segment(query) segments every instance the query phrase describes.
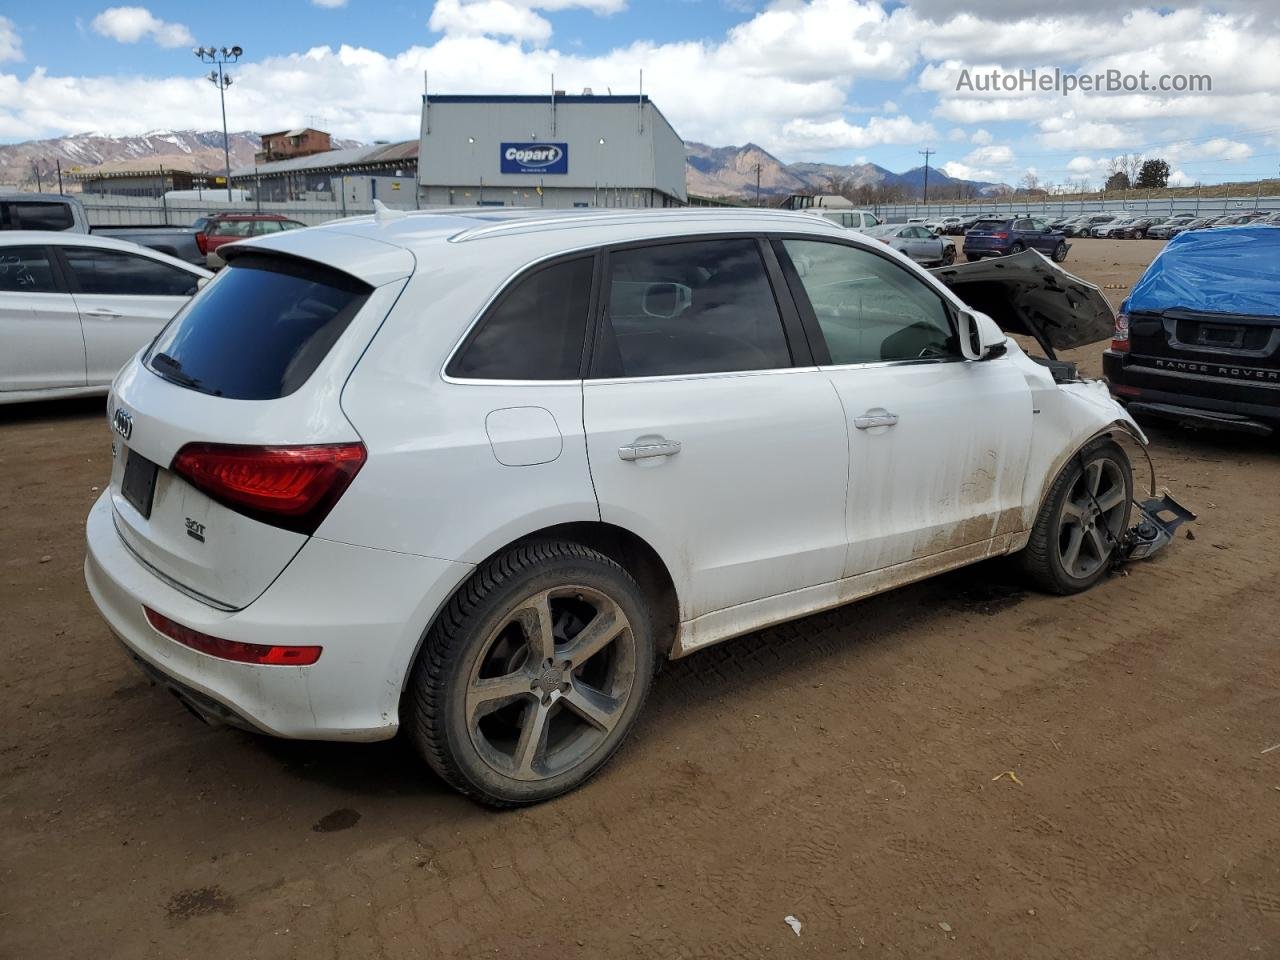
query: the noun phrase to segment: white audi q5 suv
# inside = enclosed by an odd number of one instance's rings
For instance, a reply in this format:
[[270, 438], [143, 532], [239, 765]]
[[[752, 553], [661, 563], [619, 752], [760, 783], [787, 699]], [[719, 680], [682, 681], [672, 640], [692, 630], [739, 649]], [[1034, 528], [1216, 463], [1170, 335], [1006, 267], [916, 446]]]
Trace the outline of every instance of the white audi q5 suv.
[[935, 277], [883, 245], [809, 214], [762, 211], [551, 211], [517, 214], [477, 211], [374, 215], [224, 247], [228, 264], [115, 379], [108, 404], [114, 454], [112, 481], [87, 518], [86, 583], [103, 616], [140, 667], [206, 717], [287, 738], [389, 739], [403, 724], [429, 764], [452, 786], [499, 806], [544, 800], [579, 785], [606, 762], [634, 724], [659, 661], [992, 556], [1017, 553], [1038, 583], [1061, 594], [1086, 588], [1103, 576], [1128, 525], [1133, 473], [1117, 436], [1142, 434], [1104, 388], [1037, 361]]

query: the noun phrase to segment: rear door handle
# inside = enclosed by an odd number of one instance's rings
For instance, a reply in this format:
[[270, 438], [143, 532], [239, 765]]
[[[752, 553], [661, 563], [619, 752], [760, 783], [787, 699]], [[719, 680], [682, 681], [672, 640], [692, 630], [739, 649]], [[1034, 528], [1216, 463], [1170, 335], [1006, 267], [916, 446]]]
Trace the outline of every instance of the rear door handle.
[[854, 426], [858, 429], [864, 430], [876, 427], [889, 427], [897, 424], [899, 420], [898, 415], [884, 411], [869, 411], [864, 415], [854, 418]]
[[681, 449], [681, 443], [677, 441], [670, 441], [663, 440], [641, 443], [636, 443], [619, 447], [617, 452], [621, 460], [630, 461], [648, 458], [673, 456], [679, 453]]
[[120, 312], [107, 308], [90, 308], [85, 311], [85, 315], [108, 320], [118, 318], [122, 316]]

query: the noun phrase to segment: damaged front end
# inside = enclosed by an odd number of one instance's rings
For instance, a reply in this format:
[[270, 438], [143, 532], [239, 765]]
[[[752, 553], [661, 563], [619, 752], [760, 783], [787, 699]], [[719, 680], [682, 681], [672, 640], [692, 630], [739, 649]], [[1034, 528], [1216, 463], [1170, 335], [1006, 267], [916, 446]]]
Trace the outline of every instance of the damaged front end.
[[[1081, 381], [1074, 363], [1057, 359], [1057, 351], [1073, 349], [1111, 338], [1116, 314], [1100, 288], [1068, 272], [1030, 248], [1018, 254], [936, 268], [929, 271], [968, 306], [989, 316], [1007, 333], [1032, 336], [1046, 356], [1032, 359], [1048, 368], [1061, 391], [1052, 391], [1071, 411], [1059, 409], [1055, 418], [1046, 397], [1037, 403], [1040, 412], [1058, 421], [1064, 431], [1079, 438], [1073, 446], [1082, 450], [1101, 435], [1129, 437], [1145, 457], [1150, 471], [1149, 497], [1134, 501], [1139, 516], [1130, 528], [1125, 531], [1112, 554], [1114, 565], [1148, 558], [1170, 542], [1179, 526], [1197, 516], [1177, 502], [1167, 490], [1158, 495], [1155, 470], [1145, 435], [1097, 381]], [[1119, 416], [1092, 436], [1078, 433], [1087, 421]]]
[[929, 271], [969, 306], [988, 315], [1007, 333], [1028, 335], [1035, 339], [1050, 361], [1058, 362], [1056, 351], [1076, 348], [1108, 339], [1114, 331], [1115, 313], [1102, 291], [1095, 285], [1071, 274], [1036, 251], [1028, 249], [1016, 254], [936, 268]]

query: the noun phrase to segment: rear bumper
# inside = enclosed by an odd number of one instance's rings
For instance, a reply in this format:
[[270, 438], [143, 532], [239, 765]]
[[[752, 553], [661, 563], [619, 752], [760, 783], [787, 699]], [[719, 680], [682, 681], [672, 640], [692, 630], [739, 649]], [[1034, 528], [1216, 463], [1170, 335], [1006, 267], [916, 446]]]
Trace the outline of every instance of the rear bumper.
[[[201, 604], [156, 577], [131, 554], [115, 530], [109, 494], [104, 494], [92, 508], [87, 523], [86, 584], [107, 625], [151, 677], [175, 692], [201, 716], [283, 737], [308, 739], [377, 740], [392, 737], [398, 728], [400, 693], [420, 638], [441, 605], [472, 569], [469, 565], [312, 538], [261, 597], [242, 610], [229, 613]], [[306, 667], [250, 665], [201, 654], [158, 633], [145, 619], [143, 605], [194, 629], [230, 640], [263, 644], [317, 644], [325, 648], [318, 662]]]
[[[1153, 358], [1136, 357], [1108, 349], [1103, 354], [1104, 376], [1113, 394], [1137, 415], [1146, 414], [1193, 424], [1253, 433], [1269, 433], [1280, 426], [1280, 374], [1274, 383], [1236, 380], [1228, 376], [1216, 376], [1209, 372], [1163, 369], [1153, 366]], [[1200, 365], [1211, 370], [1221, 365], [1209, 363]]]

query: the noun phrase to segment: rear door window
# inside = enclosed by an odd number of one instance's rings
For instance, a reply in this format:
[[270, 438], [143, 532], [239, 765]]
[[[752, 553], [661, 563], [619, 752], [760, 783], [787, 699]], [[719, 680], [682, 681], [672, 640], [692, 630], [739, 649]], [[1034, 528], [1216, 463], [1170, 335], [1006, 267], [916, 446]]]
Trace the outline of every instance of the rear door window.
[[195, 293], [197, 286], [197, 276], [180, 268], [146, 257], [114, 250], [76, 246], [61, 249], [80, 293], [102, 295], [171, 296], [188, 296]]
[[0, 246], [0, 292], [27, 293], [61, 293], [57, 288], [47, 248], [42, 246]]
[[452, 377], [472, 379], [525, 380], [560, 380], [579, 379], [589, 304], [594, 258], [582, 257], [540, 268], [516, 280], [491, 308], [445, 371]]
[[636, 377], [760, 370], [790, 367], [793, 362], [774, 294], [756, 239], [732, 239], [666, 243], [610, 253], [606, 290], [607, 306], [592, 374], [597, 377]]
[[63, 231], [71, 229], [74, 225], [74, 218], [69, 204], [55, 201], [7, 201], [0, 204], [0, 228], [15, 230], [34, 230]]
[[353, 277], [325, 267], [250, 254], [235, 259], [216, 281], [164, 329], [147, 355], [147, 365], [160, 376], [199, 392], [235, 399], [272, 400], [293, 393], [309, 378], [368, 298], [372, 288]]

